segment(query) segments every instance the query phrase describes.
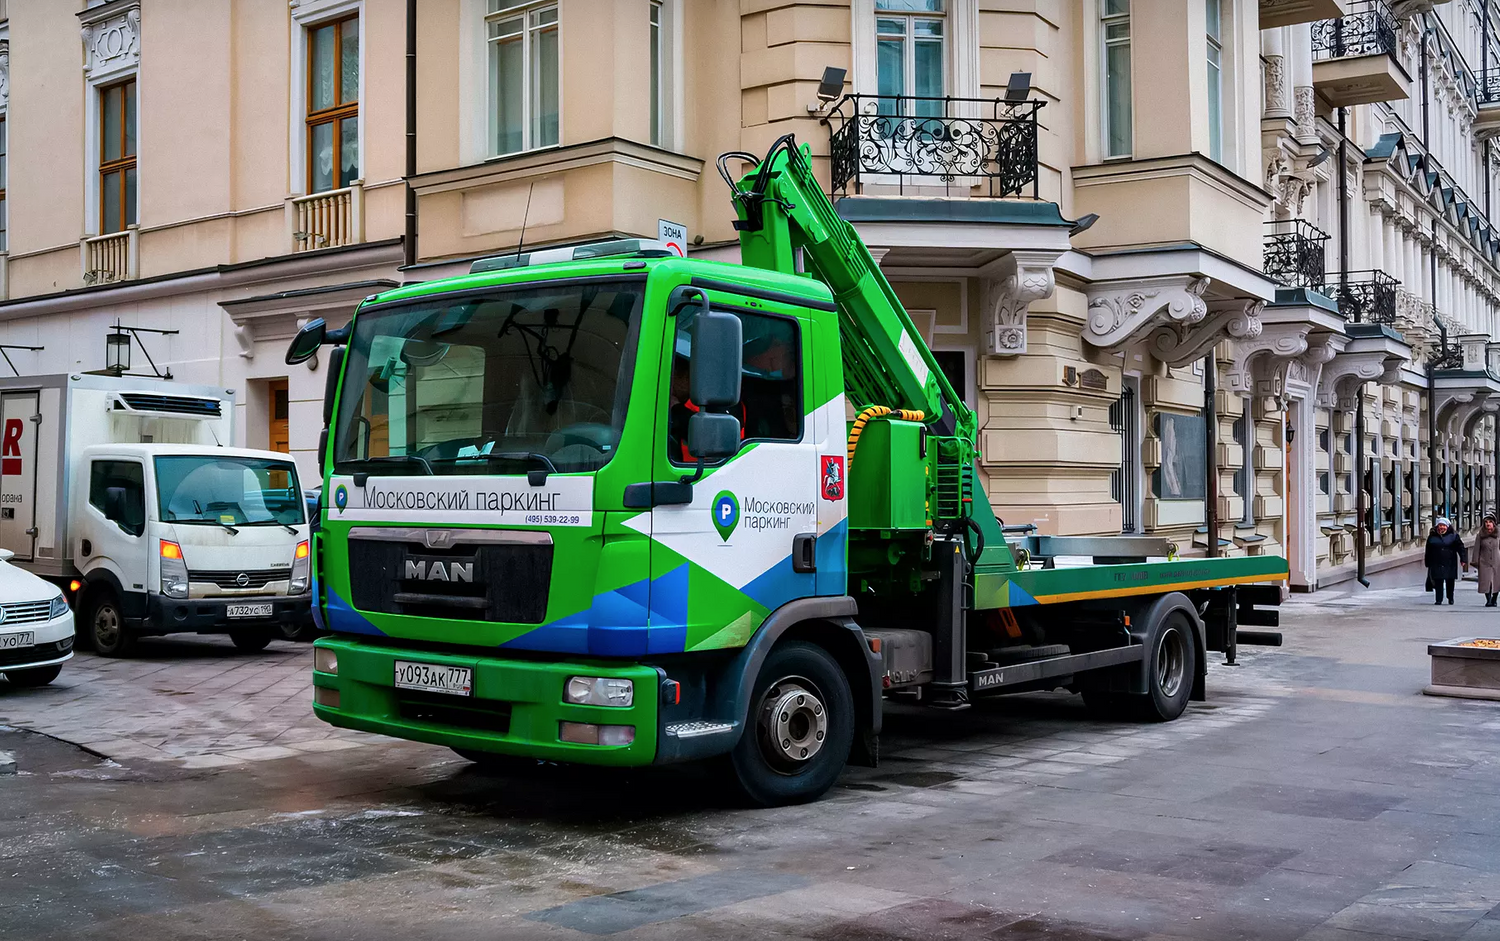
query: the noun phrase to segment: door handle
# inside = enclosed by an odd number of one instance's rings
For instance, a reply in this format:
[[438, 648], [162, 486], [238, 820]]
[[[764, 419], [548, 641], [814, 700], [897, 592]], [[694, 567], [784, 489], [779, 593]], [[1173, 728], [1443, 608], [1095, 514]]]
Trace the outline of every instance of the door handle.
[[792, 568], [795, 573], [816, 573], [816, 533], [802, 533], [794, 536], [792, 547]]

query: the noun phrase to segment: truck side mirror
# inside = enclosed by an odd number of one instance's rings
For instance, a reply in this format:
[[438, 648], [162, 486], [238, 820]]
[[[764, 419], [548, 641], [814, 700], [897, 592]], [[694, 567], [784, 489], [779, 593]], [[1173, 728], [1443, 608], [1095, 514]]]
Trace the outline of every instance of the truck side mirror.
[[690, 370], [690, 397], [700, 409], [721, 412], [739, 404], [741, 393], [743, 327], [738, 317], [705, 307], [692, 324], [692, 336]]
[[729, 414], [700, 411], [690, 416], [688, 424], [688, 448], [691, 454], [704, 460], [719, 460], [731, 457], [739, 451], [741, 440], [741, 426], [738, 418]]
[[286, 365], [296, 365], [305, 362], [313, 357], [327, 338], [327, 323], [321, 318], [315, 318], [301, 328], [291, 342], [285, 357]]

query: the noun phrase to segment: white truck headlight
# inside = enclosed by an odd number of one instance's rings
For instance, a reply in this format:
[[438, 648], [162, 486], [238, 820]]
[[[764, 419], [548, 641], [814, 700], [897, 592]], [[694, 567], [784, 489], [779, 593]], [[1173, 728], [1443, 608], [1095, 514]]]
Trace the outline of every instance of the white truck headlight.
[[49, 611], [49, 620], [57, 619], [68, 613], [70, 609], [67, 600], [61, 593], [52, 599]]
[[294, 555], [288, 590], [290, 594], [300, 594], [308, 590], [309, 585], [310, 559], [309, 544], [306, 540], [298, 543]]
[[188, 572], [180, 545], [167, 540], [160, 540], [159, 548], [161, 575], [160, 582], [161, 593], [168, 598], [185, 599], [189, 594], [189, 581]]
[[565, 691], [565, 701], [569, 703], [613, 707], [630, 707], [633, 703], [633, 680], [605, 677], [576, 676], [568, 678]]
[[314, 647], [314, 671], [335, 675], [339, 672], [336, 652], [331, 649], [320, 647]]

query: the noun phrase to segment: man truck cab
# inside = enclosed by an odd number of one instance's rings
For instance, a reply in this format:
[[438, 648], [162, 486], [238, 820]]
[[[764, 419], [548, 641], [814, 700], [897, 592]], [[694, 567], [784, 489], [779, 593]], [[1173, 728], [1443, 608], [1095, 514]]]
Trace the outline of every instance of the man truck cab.
[[292, 458], [279, 452], [223, 447], [232, 439], [233, 393], [227, 390], [138, 377], [76, 374], [0, 380], [0, 438], [5, 453], [0, 472], [0, 547], [14, 553], [14, 563], [65, 588], [77, 610], [79, 639], [108, 657], [126, 654], [138, 636], [178, 632], [227, 633], [241, 649], [255, 650], [310, 620], [309, 536], [301, 484]]

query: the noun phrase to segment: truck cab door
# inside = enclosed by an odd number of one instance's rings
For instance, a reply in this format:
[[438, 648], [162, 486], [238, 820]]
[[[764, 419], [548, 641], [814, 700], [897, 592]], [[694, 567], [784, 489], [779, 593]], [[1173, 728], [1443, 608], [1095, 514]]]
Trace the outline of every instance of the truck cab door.
[[88, 504], [80, 509], [80, 524], [75, 535], [74, 557], [79, 568], [88, 574], [102, 568], [114, 574], [125, 592], [143, 592], [148, 589], [147, 580], [150, 554], [156, 547], [149, 545], [146, 536], [145, 487], [144, 467], [138, 460], [97, 458], [89, 463]]
[[[809, 403], [814, 354], [805, 316], [781, 313], [757, 302], [715, 299], [714, 308], [738, 316], [744, 330], [740, 403], [728, 412], [739, 419], [742, 431], [739, 452], [704, 469], [702, 477], [692, 481], [691, 503], [659, 505], [651, 510], [652, 545], [650, 599], [652, 618], [681, 619], [683, 648], [687, 650], [740, 646], [754, 633], [768, 612], [791, 600], [816, 594], [816, 536], [818, 529], [819, 458], [818, 431]], [[688, 396], [694, 308], [686, 308], [668, 323], [663, 362], [665, 395], [653, 479], [661, 483], [693, 479], [699, 463], [688, 447], [688, 426], [697, 407]]]

